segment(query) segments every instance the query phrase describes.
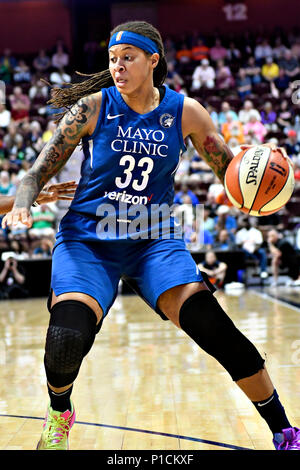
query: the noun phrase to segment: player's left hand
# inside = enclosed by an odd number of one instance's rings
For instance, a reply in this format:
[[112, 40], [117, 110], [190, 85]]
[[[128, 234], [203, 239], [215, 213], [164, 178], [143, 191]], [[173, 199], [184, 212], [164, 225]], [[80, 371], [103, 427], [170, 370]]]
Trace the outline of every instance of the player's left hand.
[[77, 187], [77, 183], [74, 181], [71, 181], [63, 183], [52, 184], [45, 186], [39, 195], [36, 201], [39, 204], [46, 204], [51, 202], [55, 202], [58, 200], [72, 200], [75, 191]]

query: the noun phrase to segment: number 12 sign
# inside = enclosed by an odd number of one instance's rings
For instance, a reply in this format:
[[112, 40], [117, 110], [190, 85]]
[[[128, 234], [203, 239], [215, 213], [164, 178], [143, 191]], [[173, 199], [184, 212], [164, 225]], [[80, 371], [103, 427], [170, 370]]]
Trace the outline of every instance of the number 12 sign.
[[248, 10], [247, 6], [243, 3], [236, 3], [234, 4], [228, 4], [222, 8], [225, 14], [225, 16], [227, 21], [244, 21], [248, 20]]

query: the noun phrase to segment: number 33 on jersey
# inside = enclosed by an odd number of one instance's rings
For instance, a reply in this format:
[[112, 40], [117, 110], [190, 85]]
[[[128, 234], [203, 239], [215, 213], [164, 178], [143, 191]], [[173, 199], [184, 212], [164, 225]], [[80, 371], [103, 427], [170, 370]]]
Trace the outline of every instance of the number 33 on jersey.
[[150, 210], [151, 206], [166, 204], [171, 207], [174, 197], [174, 176], [179, 163], [181, 153], [186, 150], [182, 135], [181, 124], [184, 96], [166, 87], [164, 96], [157, 108], [146, 114], [141, 115], [129, 108], [116, 88], [114, 86], [102, 90], [102, 103], [96, 127], [92, 135], [83, 139], [84, 160], [82, 164], [81, 178], [73, 201], [68, 212], [62, 221], [65, 231], [68, 225], [75, 236], [91, 240], [96, 236], [96, 231], [94, 226], [87, 222], [85, 231], [80, 221], [84, 220], [81, 216], [97, 219], [103, 213], [100, 209], [111, 203], [115, 208], [116, 217], [128, 222], [126, 215], [119, 213], [120, 202], [130, 205], [141, 204]]

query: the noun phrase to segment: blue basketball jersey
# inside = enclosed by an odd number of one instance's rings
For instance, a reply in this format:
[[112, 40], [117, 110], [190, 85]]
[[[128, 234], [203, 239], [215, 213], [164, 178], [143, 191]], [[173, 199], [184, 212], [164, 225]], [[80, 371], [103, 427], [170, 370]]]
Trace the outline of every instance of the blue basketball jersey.
[[[166, 87], [164, 96], [157, 108], [147, 114], [138, 114], [127, 105], [116, 87], [102, 88], [102, 103], [96, 127], [92, 135], [83, 138], [84, 160], [82, 164], [80, 181], [69, 210], [61, 222], [57, 240], [75, 239], [88, 241], [136, 238], [159, 238], [162, 234], [162, 221], [167, 212], [163, 210], [173, 205], [174, 193], [173, 185], [175, 173], [179, 163], [181, 153], [186, 150], [183, 139], [181, 125], [184, 96]], [[171, 216], [171, 232], [176, 230], [177, 224]]]

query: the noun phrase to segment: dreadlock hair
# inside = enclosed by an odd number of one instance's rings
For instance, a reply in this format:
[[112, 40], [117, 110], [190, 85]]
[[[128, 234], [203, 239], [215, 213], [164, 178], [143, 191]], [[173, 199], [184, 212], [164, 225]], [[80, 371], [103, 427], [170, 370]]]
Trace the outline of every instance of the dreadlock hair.
[[[47, 102], [54, 108], [66, 108], [66, 110], [56, 115], [56, 122], [59, 122], [69, 109], [79, 100], [84, 97], [99, 91], [104, 88], [114, 85], [109, 69], [103, 71], [91, 74], [87, 74], [76, 72], [79, 75], [88, 78], [78, 83], [72, 83], [64, 84], [63, 88], [54, 87], [51, 91], [51, 99]], [[160, 57], [159, 61], [153, 73], [153, 78], [154, 86], [158, 87], [162, 85], [167, 75], [167, 64], [164, 52], [164, 45], [159, 31], [153, 26], [147, 22], [143, 21], [130, 21], [119, 25], [111, 31], [111, 36], [120, 31], [128, 31], [140, 34], [154, 41], [157, 45]], [[151, 56], [148, 52], [144, 51], [146, 55]]]

